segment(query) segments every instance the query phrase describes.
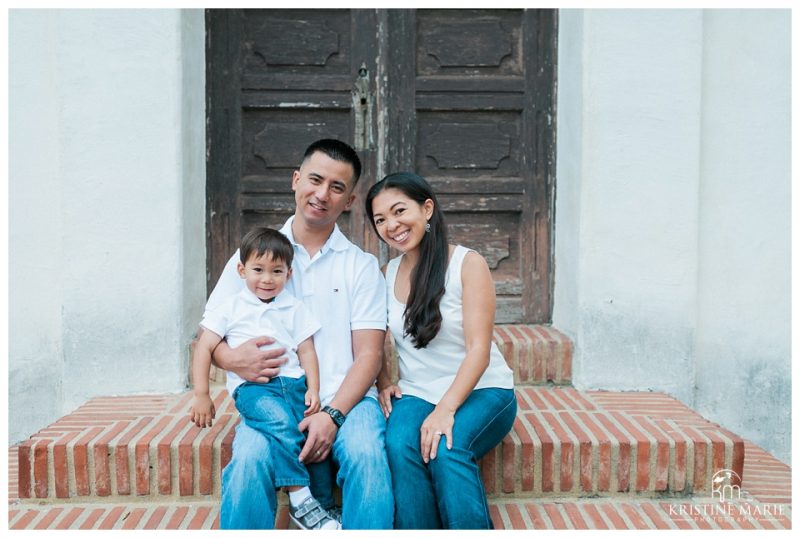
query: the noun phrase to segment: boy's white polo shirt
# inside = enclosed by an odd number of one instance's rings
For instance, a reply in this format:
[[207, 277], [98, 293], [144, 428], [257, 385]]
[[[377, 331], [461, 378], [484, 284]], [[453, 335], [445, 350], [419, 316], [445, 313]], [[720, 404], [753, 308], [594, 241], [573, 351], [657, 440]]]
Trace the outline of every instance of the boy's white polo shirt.
[[[374, 256], [362, 250], [347, 239], [337, 225], [323, 247], [311, 258], [305, 248], [294, 240], [291, 228], [294, 217], [290, 217], [281, 230], [294, 246], [293, 272], [283, 292], [289, 292], [302, 301], [320, 322], [321, 328], [314, 336], [314, 342], [320, 365], [320, 397], [323, 405], [327, 405], [336, 393], [353, 363], [352, 331], [366, 329], [386, 330], [386, 318], [387, 314], [385, 281]], [[241, 290], [244, 284], [236, 269], [239, 258], [238, 249], [227, 264], [206, 305], [207, 311], [226, 297]], [[372, 386], [367, 395], [377, 399], [377, 390]]]
[[[251, 338], [263, 335], [272, 336], [277, 342], [261, 349], [285, 347], [288, 360], [280, 369], [280, 376], [298, 378], [306, 374], [300, 365], [296, 351], [300, 343], [315, 334], [321, 325], [305, 305], [284, 291], [278, 294], [272, 302], [264, 303], [245, 286], [240, 292], [229, 297], [213, 310], [207, 310], [201, 323], [204, 328], [226, 338], [230, 347], [235, 348]], [[232, 372], [228, 372], [226, 386], [231, 395], [244, 380]]]

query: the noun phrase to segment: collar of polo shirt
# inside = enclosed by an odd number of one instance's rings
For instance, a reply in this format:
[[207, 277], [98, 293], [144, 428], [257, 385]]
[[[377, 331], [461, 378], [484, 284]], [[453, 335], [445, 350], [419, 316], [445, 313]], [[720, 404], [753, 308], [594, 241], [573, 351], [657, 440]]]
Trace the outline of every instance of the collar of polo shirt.
[[[321, 253], [326, 252], [329, 248], [338, 251], [343, 251], [349, 248], [350, 242], [339, 229], [338, 224], [334, 224], [334, 229], [327, 241], [320, 250]], [[293, 246], [302, 246], [301, 244], [296, 242], [293, 236], [292, 227], [294, 216], [291, 216], [286, 222], [280, 232], [289, 239]]]

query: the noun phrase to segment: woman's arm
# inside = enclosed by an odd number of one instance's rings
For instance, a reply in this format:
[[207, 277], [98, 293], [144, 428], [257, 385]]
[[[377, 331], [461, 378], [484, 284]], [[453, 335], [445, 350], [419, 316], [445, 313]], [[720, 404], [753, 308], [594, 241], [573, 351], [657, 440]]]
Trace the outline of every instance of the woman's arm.
[[476, 253], [470, 251], [465, 257], [462, 268], [462, 305], [465, 346], [465, 356], [452, 383], [432, 413], [426, 418], [421, 428], [421, 450], [424, 461], [435, 458], [438, 447], [439, 436], [435, 432], [440, 432], [447, 437], [447, 447], [452, 449], [452, 431], [455, 413], [472, 392], [489, 364], [496, 303], [494, 284], [489, 267], [483, 257]]

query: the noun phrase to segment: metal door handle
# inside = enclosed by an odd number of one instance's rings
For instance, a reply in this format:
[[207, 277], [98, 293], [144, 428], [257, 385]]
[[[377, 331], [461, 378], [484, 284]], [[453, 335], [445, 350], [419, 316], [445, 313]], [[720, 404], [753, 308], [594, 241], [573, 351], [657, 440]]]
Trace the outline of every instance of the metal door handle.
[[352, 104], [355, 117], [354, 148], [359, 151], [373, 148], [372, 116], [373, 114], [373, 95], [369, 88], [369, 73], [364, 62], [362, 63], [353, 87], [352, 94]]

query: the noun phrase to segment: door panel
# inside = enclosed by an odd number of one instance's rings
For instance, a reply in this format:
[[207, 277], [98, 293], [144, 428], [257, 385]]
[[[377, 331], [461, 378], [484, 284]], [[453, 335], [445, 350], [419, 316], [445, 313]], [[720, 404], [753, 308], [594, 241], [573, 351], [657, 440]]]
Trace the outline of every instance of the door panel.
[[[433, 184], [447, 217], [452, 241], [476, 249], [486, 258], [492, 270], [498, 296], [497, 322], [549, 322], [551, 314], [552, 263], [551, 244], [554, 142], [556, 14], [550, 10], [211, 10], [207, 12], [208, 41], [209, 173], [209, 287], [213, 284], [243, 231], [256, 224], [280, 226], [295, 208], [289, 181], [306, 145], [321, 137], [339, 138], [356, 146], [365, 166], [357, 191], [360, 200], [338, 222], [352, 240], [385, 261], [393, 254], [380, 244], [365, 221], [361, 201], [368, 188], [385, 173], [413, 169]], [[361, 68], [366, 72], [361, 94], [352, 92]]]

